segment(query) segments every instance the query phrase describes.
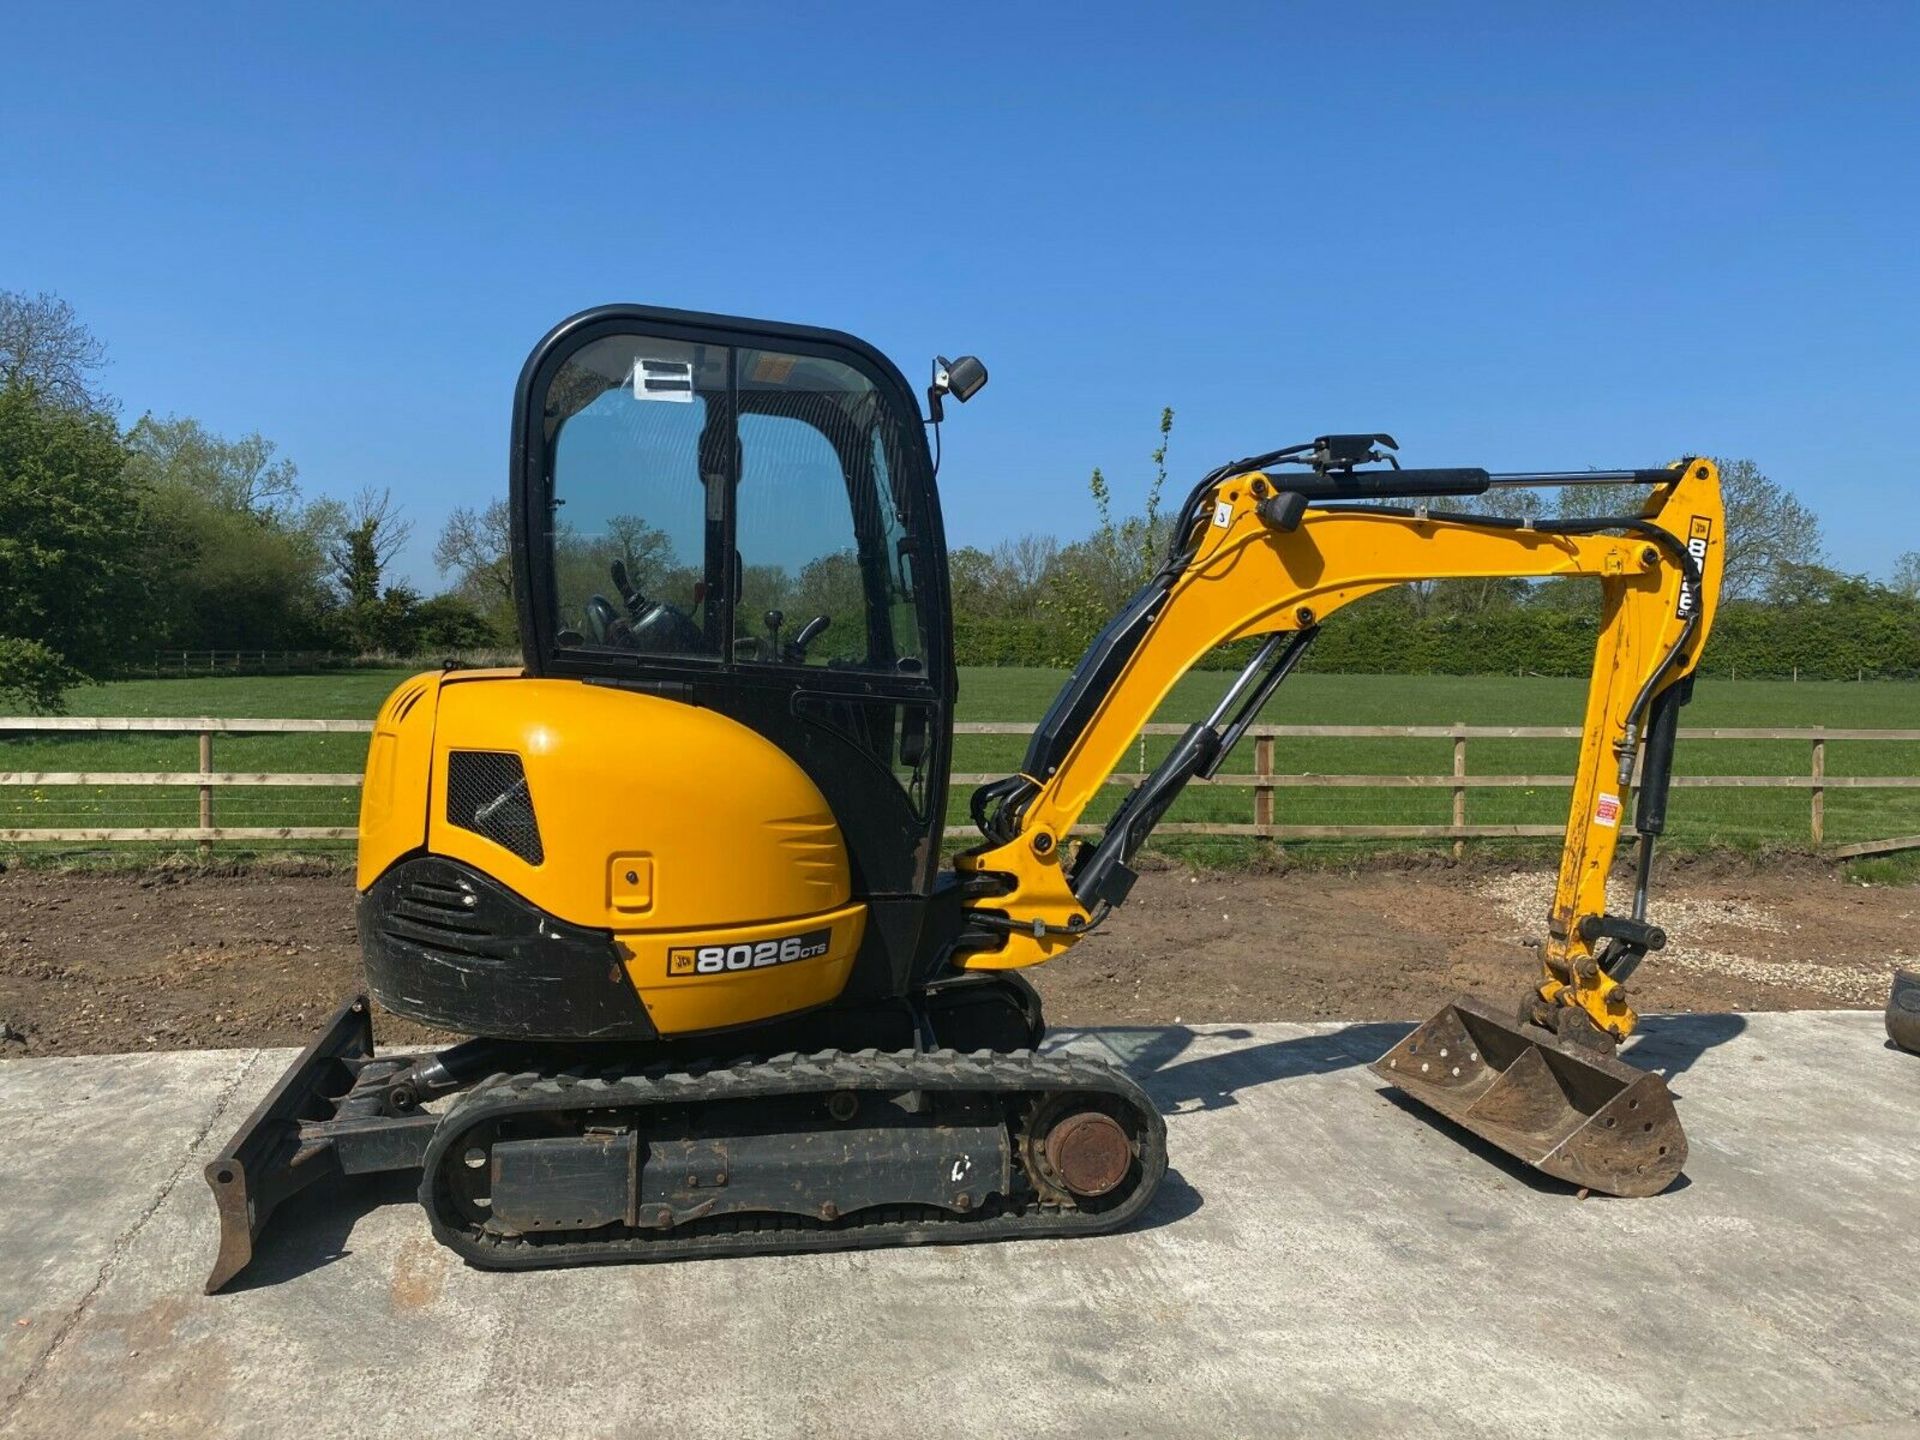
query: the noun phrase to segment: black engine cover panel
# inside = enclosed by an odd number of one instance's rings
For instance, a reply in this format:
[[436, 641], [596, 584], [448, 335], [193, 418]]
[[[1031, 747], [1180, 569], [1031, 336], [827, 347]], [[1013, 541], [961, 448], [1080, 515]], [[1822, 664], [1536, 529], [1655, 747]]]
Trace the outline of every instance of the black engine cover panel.
[[398, 1016], [465, 1034], [524, 1039], [656, 1039], [657, 1035], [615, 949], [610, 931], [581, 927], [559, 920], [473, 867], [440, 856], [419, 856], [397, 863], [357, 899], [357, 923], [369, 988], [375, 999]]

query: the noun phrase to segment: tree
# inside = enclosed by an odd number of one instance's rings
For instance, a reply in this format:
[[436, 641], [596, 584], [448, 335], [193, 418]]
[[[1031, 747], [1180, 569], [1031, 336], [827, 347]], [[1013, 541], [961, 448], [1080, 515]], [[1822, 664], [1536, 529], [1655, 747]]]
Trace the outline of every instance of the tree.
[[328, 562], [343, 603], [339, 620], [347, 644], [361, 652], [411, 653], [417, 647], [419, 594], [407, 585], [382, 584], [389, 567], [410, 536], [411, 524], [401, 516], [389, 489], [361, 489], [349, 506], [344, 527], [328, 549]]
[[1099, 466], [1091, 472], [1089, 487], [1100, 519], [1092, 542], [1110, 555], [1113, 568], [1118, 574], [1135, 582], [1132, 589], [1145, 582], [1156, 568], [1165, 537], [1158, 508], [1167, 477], [1166, 463], [1174, 417], [1172, 407], [1165, 407], [1158, 423], [1159, 443], [1149, 457], [1156, 470], [1147, 487], [1142, 516], [1129, 518], [1116, 527], [1111, 514], [1111, 491]]
[[509, 511], [505, 500], [495, 500], [477, 512], [470, 507], [458, 507], [448, 516], [433, 550], [434, 560], [442, 576], [453, 576], [452, 594], [459, 596], [486, 618], [499, 644], [515, 633]]
[[[1512, 577], [1485, 577], [1470, 579], [1435, 579], [1415, 581], [1363, 599], [1362, 603], [1372, 607], [1401, 605], [1416, 619], [1478, 616], [1492, 611], [1510, 608], [1530, 597], [1529, 582]], [[1437, 512], [1535, 519], [1543, 510], [1539, 493], [1523, 489], [1499, 489], [1480, 496], [1447, 497], [1434, 501], [1432, 508]]]
[[1818, 516], [1784, 487], [1768, 478], [1751, 459], [1718, 460], [1727, 515], [1726, 557], [1721, 590], [1723, 600], [1769, 598], [1795, 568], [1820, 565], [1824, 554]]
[[[1779, 586], [1790, 582], [1794, 568], [1821, 564], [1823, 551], [1818, 517], [1788, 490], [1765, 475], [1752, 459], [1717, 459], [1726, 513], [1725, 562], [1721, 590], [1722, 601], [1772, 598]], [[1581, 485], [1560, 490], [1559, 515], [1563, 518], [1591, 518], [1636, 509], [1620, 486]]]
[[1043, 582], [1058, 556], [1060, 545], [1055, 536], [1026, 533], [1015, 539], [1001, 542], [993, 549], [996, 562], [1008, 576], [1016, 590], [1024, 595], [1035, 591]]
[[510, 534], [509, 511], [505, 500], [495, 500], [478, 512], [464, 505], [450, 512], [434, 548], [434, 562], [442, 575], [455, 575], [455, 590], [483, 607], [498, 599], [511, 599]]
[[[1722, 603], [1749, 600], [1780, 601], [1788, 592], [1805, 593], [1810, 571], [1820, 569], [1823, 554], [1818, 517], [1786, 489], [1768, 478], [1751, 459], [1718, 459], [1725, 510], [1725, 565], [1721, 587]], [[1578, 485], [1561, 488], [1556, 497], [1559, 519], [1586, 519], [1639, 511], [1638, 491], [1611, 485]], [[1537, 600], [1558, 608], [1589, 604], [1585, 587], [1577, 582], [1550, 581], [1532, 588]]]
[[816, 616], [828, 616], [831, 625], [809, 647], [809, 658], [816, 662], [836, 658], [858, 664], [866, 662], [870, 651], [864, 581], [858, 560], [850, 548], [820, 556], [804, 564], [793, 589], [785, 598], [785, 635], [789, 639]]
[[155, 643], [186, 648], [300, 649], [326, 642], [325, 621], [333, 600], [325, 584], [328, 538], [346, 525], [346, 508], [331, 499], [302, 504], [293, 461], [277, 457], [274, 444], [255, 433], [230, 441], [188, 417], [146, 415], [129, 433], [128, 475], [139, 486], [153, 538], [146, 562], [149, 603], [159, 633]]
[[1614, 515], [1638, 513], [1640, 491], [1618, 485], [1598, 484], [1578, 484], [1558, 487], [1553, 491], [1555, 518], [1562, 520], [1591, 519]]
[[1766, 597], [1768, 603], [1790, 612], [1811, 606], [1831, 604], [1843, 595], [1853, 595], [1869, 587], [1864, 577], [1850, 576], [1822, 563], [1787, 563], [1771, 579]]
[[1175, 412], [1169, 407], [1162, 410], [1158, 428], [1159, 442], [1149, 457], [1155, 471], [1147, 486], [1142, 513], [1117, 522], [1113, 518], [1111, 489], [1101, 468], [1093, 469], [1088, 483], [1099, 521], [1090, 538], [1059, 551], [1050, 569], [1054, 577], [1048, 604], [1071, 649], [1081, 650], [1123, 603], [1153, 576], [1166, 547], [1168, 526], [1158, 507], [1167, 477], [1166, 462]]
[[136, 474], [192, 486], [217, 507], [276, 522], [298, 524], [298, 469], [289, 458], [275, 458], [276, 446], [255, 431], [232, 441], [207, 431], [196, 418], [171, 416], [157, 420], [149, 411], [130, 431], [126, 441], [134, 457]]
[[45, 292], [30, 298], [22, 293], [0, 290], [0, 390], [32, 384], [40, 402], [63, 408], [113, 413], [114, 402], [94, 386], [93, 375], [106, 364], [106, 346], [84, 325], [68, 302]]
[[1004, 598], [1000, 575], [991, 552], [971, 545], [949, 551], [948, 564], [950, 600], [956, 617], [966, 619], [991, 618], [1001, 614]]
[[949, 559], [950, 588], [955, 615], [970, 620], [1012, 618], [1031, 619], [1045, 597], [1045, 587], [1061, 550], [1055, 537], [1029, 534], [997, 543], [990, 551], [968, 546], [952, 552]]
[[342, 531], [329, 548], [328, 557], [334, 580], [348, 604], [371, 602], [379, 597], [382, 579], [391, 562], [411, 536], [411, 522], [402, 518], [388, 488], [377, 491], [368, 486], [360, 491], [349, 505]]
[[1909, 551], [1902, 554], [1896, 562], [1887, 588], [1908, 599], [1920, 599], [1920, 551]]
[[438, 653], [489, 648], [498, 643], [499, 637], [488, 617], [469, 601], [459, 595], [447, 593], [420, 602], [413, 615], [418, 647], [428, 653]]
[[349, 649], [361, 654], [413, 655], [421, 647], [421, 597], [418, 591], [401, 582], [383, 587], [374, 598], [342, 607], [336, 618], [340, 636]]
[[129, 481], [117, 426], [107, 414], [42, 397], [35, 382], [27, 381], [0, 388], [0, 694], [34, 709], [58, 709], [66, 687], [102, 673], [125, 654], [146, 623], [135, 578], [145, 538], [138, 494]]
[[669, 577], [681, 568], [671, 537], [631, 513], [609, 516], [606, 525], [606, 538], [612, 548], [612, 555], [624, 565], [631, 584], [644, 595], [654, 596], [669, 583]]

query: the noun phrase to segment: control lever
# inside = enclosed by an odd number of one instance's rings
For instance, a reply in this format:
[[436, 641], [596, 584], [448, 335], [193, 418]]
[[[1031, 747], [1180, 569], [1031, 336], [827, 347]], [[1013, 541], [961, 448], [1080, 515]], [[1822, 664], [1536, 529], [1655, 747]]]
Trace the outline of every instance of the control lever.
[[829, 616], [822, 614], [814, 617], [803, 625], [791, 643], [791, 650], [795, 658], [804, 660], [808, 648], [828, 627], [831, 621]]
[[616, 559], [612, 563], [610, 570], [611, 577], [632, 619], [638, 622], [647, 605], [645, 598], [631, 582], [627, 568], [623, 560]]

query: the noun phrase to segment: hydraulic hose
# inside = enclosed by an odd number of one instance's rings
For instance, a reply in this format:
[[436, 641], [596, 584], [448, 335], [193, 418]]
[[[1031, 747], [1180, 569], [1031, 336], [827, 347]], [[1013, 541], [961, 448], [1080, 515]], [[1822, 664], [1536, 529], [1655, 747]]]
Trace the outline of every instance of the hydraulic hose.
[[[1679, 564], [1685, 581], [1697, 596], [1704, 581], [1700, 565], [1683, 542], [1667, 530], [1639, 516], [1619, 516], [1544, 522], [1521, 518], [1383, 506], [1334, 505], [1315, 507], [1329, 511], [1353, 511], [1476, 526], [1489, 529], [1532, 530], [1543, 534], [1572, 536], [1597, 534], [1610, 530], [1624, 530], [1652, 541]], [[1698, 629], [1702, 607], [1697, 603], [1689, 608], [1680, 634], [1639, 690], [1627, 713], [1626, 723], [1636, 734], [1647, 707], [1660, 684], [1687, 649]]]

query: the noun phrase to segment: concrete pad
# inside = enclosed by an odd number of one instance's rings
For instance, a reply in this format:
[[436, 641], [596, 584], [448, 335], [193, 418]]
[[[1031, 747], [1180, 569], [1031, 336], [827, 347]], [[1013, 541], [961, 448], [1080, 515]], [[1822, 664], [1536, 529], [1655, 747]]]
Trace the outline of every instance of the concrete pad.
[[0, 1064], [0, 1318], [9, 1328], [0, 1375], [0, 1433], [23, 1435], [815, 1436], [1148, 1435], [1756, 1435], [1831, 1429], [1850, 1435], [1920, 1435], [1920, 1058], [1887, 1048], [1876, 1014], [1827, 1013], [1651, 1018], [1631, 1058], [1670, 1074], [1693, 1148], [1683, 1184], [1651, 1201], [1581, 1200], [1390, 1097], [1362, 1067], [1406, 1031], [1403, 1025], [1267, 1025], [1085, 1031], [1062, 1042], [1127, 1063], [1168, 1111], [1174, 1172], [1138, 1228], [1109, 1238], [495, 1275], [468, 1269], [433, 1243], [405, 1180], [296, 1200], [267, 1234], [252, 1288], [210, 1299], [197, 1293], [215, 1246], [212, 1206], [198, 1172], [292, 1055], [235, 1051]]
[[210, 1135], [212, 1125], [252, 1066], [254, 1052], [189, 1052], [164, 1056], [66, 1058], [0, 1064], [0, 1303], [0, 1397], [19, 1387], [93, 1293], [127, 1244], [185, 1175], [199, 1180], [195, 1155], [209, 1144], [216, 1150], [226, 1137]]

